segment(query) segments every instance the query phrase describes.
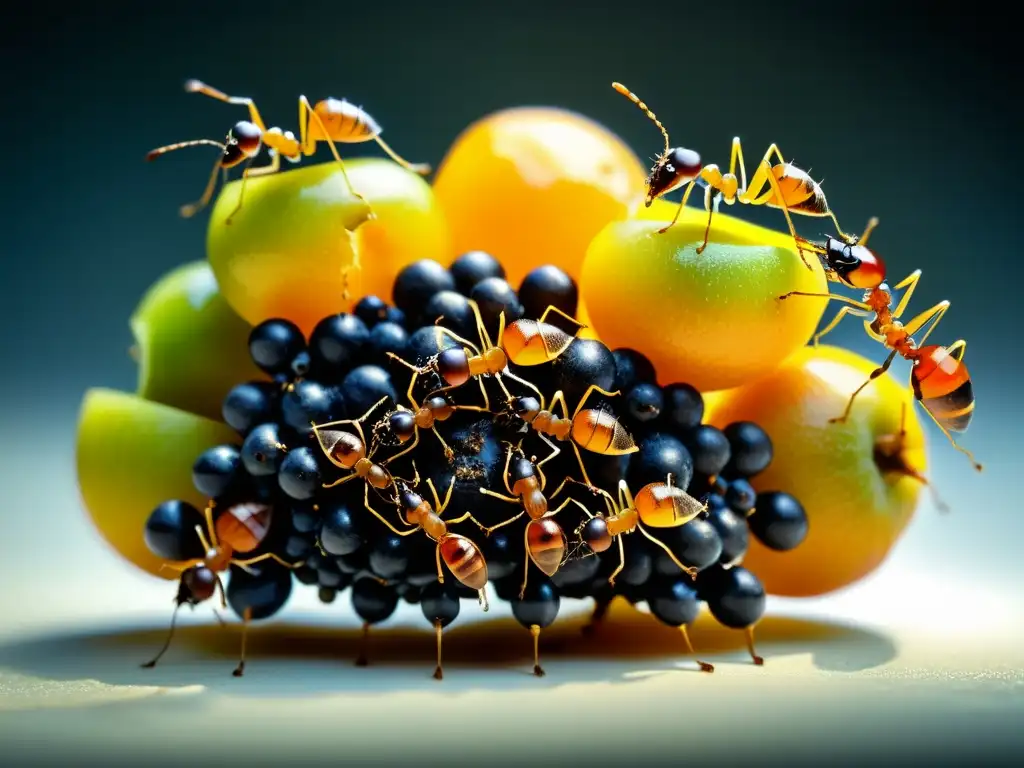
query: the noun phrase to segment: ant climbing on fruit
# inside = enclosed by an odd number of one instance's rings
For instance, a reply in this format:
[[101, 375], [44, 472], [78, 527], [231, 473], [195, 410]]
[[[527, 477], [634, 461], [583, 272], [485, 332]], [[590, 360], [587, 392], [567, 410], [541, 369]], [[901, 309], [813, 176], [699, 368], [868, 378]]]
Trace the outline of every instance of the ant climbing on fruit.
[[[842, 415], [831, 419], [829, 423], [842, 423], [848, 418], [856, 398], [873, 380], [886, 373], [898, 355], [912, 364], [910, 384], [915, 397], [955, 449], [965, 454], [979, 472], [983, 468], [970, 451], [958, 444], [951, 433], [966, 431], [972, 419], [975, 403], [971, 376], [963, 360], [967, 342], [959, 339], [947, 347], [924, 344], [951, 305], [945, 300], [922, 312], [904, 324], [899, 319], [907, 308], [922, 273], [916, 270], [890, 289], [886, 282], [886, 267], [881, 257], [865, 245], [879, 220], [872, 217], [860, 238], [841, 240], [826, 235], [824, 244], [802, 241], [818, 254], [829, 280], [864, 292], [861, 300], [833, 293], [790, 292], [779, 297], [782, 301], [792, 296], [808, 296], [832, 299], [846, 304], [826, 327], [813, 338], [815, 344], [848, 314], [865, 317], [864, 326], [869, 336], [891, 351], [883, 363], [852, 394]], [[893, 309], [893, 291], [906, 290]], [[928, 327], [918, 341], [913, 337], [927, 325]]]
[[[220, 575], [234, 565], [245, 570], [258, 563], [272, 560], [290, 569], [298, 568], [302, 563], [290, 564], [274, 553], [270, 552], [246, 559], [235, 559], [235, 555], [252, 552], [263, 542], [268, 533], [273, 510], [271, 506], [255, 503], [244, 503], [229, 507], [214, 520], [213, 514], [214, 502], [210, 501], [204, 511], [206, 526], [205, 534], [201, 525], [196, 525], [195, 529], [205, 553], [204, 557], [187, 561], [183, 564], [165, 564], [160, 568], [180, 572], [179, 588], [168, 634], [163, 647], [152, 660], [141, 666], [152, 669], [169, 648], [173, 638], [178, 610], [186, 603], [193, 607], [213, 597], [214, 593], [219, 593], [222, 607], [227, 608], [226, 594]], [[243, 611], [243, 628], [239, 663], [232, 673], [238, 678], [244, 674], [247, 632], [252, 616], [250, 607]]]
[[[575, 499], [569, 497], [555, 509], [549, 509], [549, 501], [545, 494], [547, 481], [542, 466], [560, 454], [560, 449], [541, 434], [540, 439], [553, 450], [538, 463], [535, 457], [527, 458], [520, 445], [514, 446], [509, 445], [502, 477], [508, 496], [485, 488], [480, 488], [481, 493], [521, 507], [520, 511], [513, 516], [495, 525], [481, 528], [487, 537], [497, 529], [512, 523], [527, 514], [530, 519], [524, 530], [524, 546], [527, 557], [524, 566], [524, 574], [519, 596], [523, 600], [528, 581], [530, 561], [547, 576], [553, 576], [565, 561], [566, 539], [563, 530], [553, 518], [570, 503], [575, 503], [586, 511], [582, 504]], [[554, 493], [559, 493], [567, 480], [563, 480], [562, 485]]]
[[664, 150], [656, 159], [648, 177], [645, 205], [649, 207], [655, 199], [685, 186], [681, 202], [670, 224], [657, 231], [662, 234], [675, 225], [697, 182], [705, 185], [704, 205], [708, 215], [703, 243], [695, 249], [699, 255], [707, 247], [713, 215], [722, 200], [728, 205], [738, 203], [755, 206], [764, 205], [782, 211], [801, 258], [807, 268], [812, 269], [804, 254], [790, 214], [831, 218], [840, 236], [848, 240], [828, 204], [820, 182], [814, 180], [809, 173], [786, 161], [775, 143], [771, 144], [760, 162], [748, 186], [744, 159], [739, 137], [733, 138], [728, 172], [723, 173], [717, 164], [702, 165], [699, 152], [682, 147], [672, 147], [667, 129], [645, 103], [624, 85], [614, 81], [612, 88], [637, 105], [660, 130], [664, 138]]
[[[668, 474], [666, 483], [651, 483], [643, 487], [634, 497], [624, 480], [620, 480], [616, 499], [603, 489], [593, 486], [586, 486], [594, 493], [600, 494], [604, 499], [608, 515], [595, 515], [582, 506], [589, 518], [574, 531], [580, 542], [596, 554], [608, 550], [614, 541], [618, 541], [619, 563], [608, 579], [609, 586], [614, 586], [615, 579], [625, 566], [625, 550], [622, 535], [637, 531], [664, 551], [676, 566], [693, 578], [697, 575], [697, 569], [683, 565], [669, 547], [646, 530], [645, 526], [658, 529], [675, 528], [687, 523], [708, 508], [672, 483], [672, 475]], [[568, 477], [566, 481], [586, 485]]]

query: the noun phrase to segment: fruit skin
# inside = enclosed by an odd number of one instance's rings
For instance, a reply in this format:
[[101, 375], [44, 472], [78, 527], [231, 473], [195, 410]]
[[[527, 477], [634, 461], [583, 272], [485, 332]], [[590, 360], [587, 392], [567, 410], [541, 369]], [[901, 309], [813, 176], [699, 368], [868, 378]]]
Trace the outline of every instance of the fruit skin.
[[240, 381], [266, 379], [249, 358], [247, 343], [250, 327], [228, 304], [220, 292], [213, 271], [205, 261], [196, 261], [171, 270], [156, 281], [147, 291], [132, 314], [129, 323], [135, 341], [138, 363], [138, 379], [137, 394], [142, 398], [219, 420], [223, 401], [229, 390]]
[[906, 406], [906, 436], [903, 457], [911, 468], [926, 475], [927, 463], [924, 435], [910, 388], [889, 375], [879, 377], [859, 394], [847, 424], [829, 424], [827, 419], [841, 415], [850, 394], [879, 364], [851, 352], [826, 345], [801, 349], [772, 374], [754, 383], [723, 394], [709, 413], [708, 422], [724, 427], [733, 421], [754, 420], [770, 435], [775, 449], [772, 464], [750, 481], [758, 492], [784, 491], [798, 498], [807, 513], [809, 528], [805, 541], [789, 552], [774, 552], [752, 538], [743, 564], [759, 576], [770, 594], [799, 597], [827, 594], [858, 581], [878, 568], [902, 534], [913, 515], [921, 489], [920, 481], [894, 473], [882, 474], [873, 460], [874, 439], [899, 432], [902, 406]]
[[451, 226], [453, 255], [481, 249], [497, 257], [505, 267], [508, 283], [517, 286], [532, 268], [546, 264], [557, 265], [577, 280], [588, 243], [608, 222], [624, 219], [641, 206], [647, 170], [631, 149], [612, 132], [587, 117], [562, 109], [542, 107], [507, 109], [490, 114], [470, 126], [457, 138], [437, 170], [433, 188]]
[[[349, 194], [337, 162], [329, 161], [247, 180], [243, 206], [227, 226], [223, 221], [238, 203], [240, 180], [227, 183], [213, 206], [207, 236], [207, 254], [227, 302], [252, 325], [276, 316], [294, 321], [307, 336], [319, 319], [348, 310], [364, 295], [390, 296], [392, 282], [400, 269], [416, 259], [429, 258], [447, 264], [451, 254], [447, 224], [428, 182], [387, 159], [361, 158], [344, 161], [354, 188], [369, 202], [376, 219], [367, 221], [368, 208]], [[349, 272], [350, 301], [343, 301], [343, 271], [357, 251], [364, 270]]]
[[656, 231], [669, 222], [637, 220], [611, 223], [596, 236], [588, 248], [580, 286], [591, 326], [604, 343], [613, 348], [630, 347], [646, 355], [657, 369], [659, 381], [684, 381], [702, 391], [731, 388], [766, 374], [811, 338], [825, 309], [826, 300], [807, 296], [779, 302], [777, 297], [790, 291], [828, 292], [824, 273], [814, 254], [806, 254], [813, 268], [808, 270], [801, 261], [790, 236], [719, 214], [715, 215], [709, 245], [701, 255], [695, 252], [703, 237], [707, 216], [696, 208], [683, 214], [677, 224], [662, 235]]
[[83, 400], [79, 417], [76, 452], [77, 474], [81, 497], [86, 510], [101, 536], [125, 559], [141, 569], [162, 578], [177, 579], [177, 573], [159, 570], [164, 561], [149, 552], [144, 540], [144, 529], [149, 514], [166, 499], [180, 499], [201, 510], [208, 501], [192, 487], [192, 466], [202, 452], [215, 445], [237, 441], [237, 436], [229, 426], [197, 415], [145, 400], [135, 395], [106, 389], [89, 389]]

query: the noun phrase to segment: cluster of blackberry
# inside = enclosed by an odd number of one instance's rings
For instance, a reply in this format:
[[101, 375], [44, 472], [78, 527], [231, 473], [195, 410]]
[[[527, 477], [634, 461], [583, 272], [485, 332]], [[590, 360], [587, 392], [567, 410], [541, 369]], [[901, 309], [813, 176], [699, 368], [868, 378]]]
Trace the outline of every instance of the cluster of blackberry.
[[481, 251], [461, 255], [449, 268], [428, 260], [408, 265], [395, 280], [393, 307], [374, 295], [362, 299], [351, 313], [327, 317], [306, 337], [288, 320], [269, 320], [252, 329], [251, 357], [271, 380], [239, 384], [224, 400], [223, 419], [240, 434], [238, 444], [212, 447], [194, 462], [194, 485], [211, 503], [203, 512], [182, 501], [167, 501], [151, 513], [145, 539], [153, 554], [182, 566], [177, 607], [219, 597], [247, 623], [276, 614], [288, 600], [294, 579], [318, 589], [321, 601], [331, 603], [346, 589], [366, 629], [391, 617], [400, 600], [421, 605], [425, 619], [437, 628], [439, 677], [441, 630], [458, 616], [463, 598], [485, 600], [487, 583], [533, 636], [535, 673], [543, 674], [537, 655], [539, 633], [557, 618], [562, 598], [596, 599], [595, 623], [616, 596], [647, 605], [661, 622], [686, 630], [704, 603], [721, 624], [746, 631], [755, 663], [751, 629], [764, 613], [765, 590], [756, 576], [740, 565], [751, 533], [773, 550], [791, 550], [806, 536], [807, 519], [797, 499], [781, 491], [757, 495], [748, 480], [772, 461], [771, 439], [754, 423], [734, 423], [722, 431], [705, 423], [702, 395], [686, 383], [659, 384], [652, 363], [632, 349], [613, 350], [578, 335], [576, 284], [554, 266], [536, 269], [514, 290], [497, 260]]

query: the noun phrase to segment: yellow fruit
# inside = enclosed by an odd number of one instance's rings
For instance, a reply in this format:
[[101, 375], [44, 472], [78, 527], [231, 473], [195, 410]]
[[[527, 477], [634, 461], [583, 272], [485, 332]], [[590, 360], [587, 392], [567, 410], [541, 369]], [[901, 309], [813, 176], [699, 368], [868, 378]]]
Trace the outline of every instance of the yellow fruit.
[[433, 187], [451, 225], [453, 256], [470, 250], [485, 250], [498, 258], [505, 267], [508, 281], [516, 288], [529, 270], [544, 264], [556, 264], [577, 280], [588, 243], [608, 222], [625, 218], [643, 204], [646, 170], [628, 146], [606, 128], [579, 114], [555, 108], [516, 108], [496, 112], [476, 122], [458, 137], [439, 168]]
[[135, 395], [104, 389], [91, 389], [85, 395], [79, 417], [76, 454], [78, 482], [83, 503], [99, 533], [121, 556], [141, 569], [164, 578], [177, 578], [175, 573], [159, 570], [163, 562], [148, 551], [143, 537], [146, 520], [156, 506], [167, 499], [181, 499], [201, 508], [207, 502], [192, 486], [192, 465], [200, 453], [213, 445], [237, 442], [238, 436], [226, 425], [177, 409], [144, 400]]
[[[247, 180], [243, 205], [228, 226], [223, 222], [237, 205], [241, 181], [227, 183], [212, 209], [207, 239], [208, 256], [226, 301], [252, 325], [274, 316], [292, 320], [307, 334], [323, 317], [347, 310], [364, 295], [375, 294], [390, 301], [393, 280], [402, 267], [417, 259], [434, 259], [448, 264], [451, 251], [447, 225], [427, 181], [387, 159], [361, 158], [345, 161], [354, 189], [368, 201], [376, 219], [367, 220], [368, 208], [349, 193], [337, 163], [331, 161]], [[349, 302], [344, 301], [345, 267], [351, 267], [357, 252], [363, 269], [348, 271]]]
[[636, 219], [609, 224], [591, 243], [584, 263], [580, 290], [595, 332], [608, 347], [630, 347], [646, 355], [656, 367], [661, 382], [685, 381], [702, 390], [728, 389], [768, 373], [810, 339], [824, 312], [826, 299], [800, 296], [780, 302], [777, 297], [790, 291], [827, 292], [825, 275], [815, 255], [806, 253], [811, 270], [801, 261], [790, 236], [717, 213], [709, 244], [702, 254], [695, 253], [704, 236], [707, 215], [701, 210], [687, 208], [676, 225], [663, 234], [656, 232], [670, 221]]
[[[752, 539], [744, 564], [761, 578], [770, 593], [786, 596], [813, 596], [835, 591], [872, 573], [885, 559], [911, 519], [923, 486], [911, 473], [925, 474], [927, 467], [925, 439], [911, 389], [888, 374], [879, 378], [859, 394], [847, 423], [829, 424], [828, 419], [842, 415], [851, 394], [879, 364], [837, 347], [804, 348], [762, 380], [721, 394], [707, 413], [707, 421], [721, 428], [735, 421], [752, 420], [764, 428], [774, 444], [774, 458], [768, 469], [751, 480], [758, 492], [776, 490], [792, 494], [802, 503], [808, 516], [809, 532], [804, 542], [789, 552], [775, 552]], [[874, 453], [877, 446], [897, 445], [904, 408], [906, 436], [888, 472]]]
[[177, 268], [161, 277], [146, 293], [130, 319], [130, 326], [135, 339], [138, 364], [138, 396], [220, 421], [222, 403], [229, 390], [238, 383], [266, 378], [251, 361], [247, 342], [251, 327], [234, 312], [219, 293], [216, 279], [207, 261], [198, 261]]

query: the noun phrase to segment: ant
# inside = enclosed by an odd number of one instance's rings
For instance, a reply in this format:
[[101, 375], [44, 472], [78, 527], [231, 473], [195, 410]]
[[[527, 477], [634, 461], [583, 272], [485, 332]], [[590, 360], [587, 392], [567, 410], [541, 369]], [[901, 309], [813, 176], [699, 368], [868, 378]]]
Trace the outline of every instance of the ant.
[[[251, 552], [263, 542], [268, 532], [273, 510], [271, 506], [255, 503], [244, 503], [228, 507], [214, 522], [213, 515], [214, 502], [210, 501], [204, 511], [207, 532], [198, 524], [195, 529], [206, 555], [180, 564], [165, 564], [160, 568], [180, 572], [179, 589], [168, 635], [163, 647], [152, 660], [140, 666], [152, 669], [169, 648], [173, 638], [178, 610], [186, 603], [193, 607], [213, 597], [215, 593], [219, 593], [222, 607], [227, 609], [227, 600], [220, 574], [225, 572], [233, 565], [248, 571], [250, 566], [270, 559], [290, 569], [298, 568], [302, 563], [290, 564], [274, 553], [269, 552], [247, 559], [235, 559], [235, 554]], [[239, 662], [233, 673], [236, 678], [244, 674], [247, 632], [252, 612], [248, 606], [243, 613], [243, 629]]]
[[430, 173], [430, 165], [412, 164], [397, 155], [380, 137], [382, 129], [375, 119], [362, 108], [342, 99], [327, 98], [312, 105], [304, 95], [299, 95], [299, 116], [300, 138], [278, 127], [267, 128], [253, 100], [247, 97], [232, 97], [193, 78], [185, 83], [185, 91], [205, 95], [223, 102], [247, 106], [251, 120], [238, 122], [229, 132], [225, 144], [204, 139], [182, 142], [152, 150], [147, 156], [147, 161], [173, 150], [200, 145], [218, 146], [223, 152], [215, 165], [204, 193], [198, 202], [181, 207], [181, 216], [188, 218], [207, 205], [211, 199], [218, 173], [255, 158], [263, 144], [269, 149], [271, 163], [258, 168], [247, 168], [244, 172], [237, 206], [225, 221], [228, 225], [242, 207], [246, 179], [252, 177], [272, 174], [279, 170], [281, 156], [293, 163], [314, 154], [320, 141], [327, 144], [339, 166], [350, 194], [366, 203], [365, 199], [354, 190], [335, 143], [358, 143], [373, 140], [397, 163], [408, 170], [423, 175]]
[[[706, 505], [700, 503], [682, 489], [672, 485], [672, 475], [668, 474], [666, 483], [652, 483], [645, 486], [633, 497], [624, 479], [620, 481], [616, 500], [604, 489], [589, 485], [590, 491], [603, 495], [608, 515], [595, 515], [583, 507], [589, 518], [576, 529], [575, 535], [595, 553], [604, 552], [612, 546], [613, 540], [618, 541], [619, 563], [608, 579], [609, 586], [614, 586], [615, 579], [625, 566], [625, 550], [622, 535], [638, 531], [668, 554], [673, 563], [692, 578], [696, 577], [697, 569], [683, 565], [668, 546], [648, 532], [644, 526], [663, 529], [682, 526], [706, 510]], [[568, 477], [571, 482], [582, 484]]]
[[[549, 435], [559, 441], [569, 441], [577, 458], [585, 485], [593, 487], [587, 474], [578, 446], [595, 453], [607, 456], [631, 454], [639, 450], [632, 437], [613, 414], [600, 409], [583, 408], [594, 392], [610, 397], [617, 396], [619, 392], [609, 392], [596, 385], [591, 385], [585, 392], [571, 416], [565, 400], [564, 391], [558, 390], [552, 398], [550, 405], [546, 407], [542, 395], [539, 399], [529, 396], [510, 398], [507, 408], [541, 436]], [[560, 404], [563, 416], [556, 415], [553, 408]]]
[[[681, 202], [670, 224], [658, 231], [661, 235], [676, 223], [695, 185], [699, 182], [705, 185], [705, 206], [708, 216], [703, 243], [695, 250], [700, 255], [707, 246], [713, 215], [722, 199], [727, 204], [765, 205], [782, 211], [801, 258], [809, 270], [812, 266], [805, 257], [790, 214], [795, 213], [808, 216], [831, 218], [840, 236], [848, 240], [828, 204], [820, 182], [815, 181], [807, 172], [786, 161], [775, 142], [768, 147], [748, 187], [744, 160], [739, 136], [733, 139], [728, 173], [723, 173], [717, 164], [702, 165], [699, 152], [682, 147], [672, 148], [667, 130], [647, 105], [621, 83], [613, 82], [612, 88], [637, 105], [662, 132], [665, 143], [664, 151], [656, 159], [648, 177], [645, 205], [649, 207], [655, 199], [685, 186]], [[772, 158], [778, 159], [778, 164], [772, 165]], [[738, 163], [739, 177], [735, 174]]]
[[[848, 314], [870, 318], [864, 321], [866, 333], [891, 351], [888, 357], [852, 394], [842, 415], [828, 420], [831, 424], [847, 421], [857, 396], [874, 380], [887, 372], [896, 357], [900, 356], [912, 364], [910, 384], [915, 397], [953, 446], [968, 457], [977, 471], [984, 469], [969, 450], [959, 445], [951, 434], [965, 432], [971, 422], [975, 406], [972, 379], [963, 360], [967, 342], [960, 339], [948, 347], [924, 344], [951, 304], [945, 300], [922, 312], [905, 324], [899, 321], [907, 307], [922, 273], [918, 269], [890, 289], [885, 281], [886, 267], [881, 257], [865, 244], [879, 221], [873, 216], [860, 238], [842, 241], [827, 235], [823, 245], [804, 241], [819, 257], [829, 280], [864, 292], [861, 301], [835, 293], [790, 292], [779, 297], [782, 301], [792, 296], [808, 296], [832, 299], [845, 303], [830, 323], [813, 338], [815, 344]], [[893, 291], [905, 290], [905, 292], [893, 309]], [[913, 337], [927, 325], [927, 329], [918, 341]]]
[[[520, 445], [510, 446], [507, 452], [503, 476], [504, 484], [509, 496], [484, 488], [479, 488], [481, 493], [522, 507], [520, 511], [510, 518], [490, 527], [480, 526], [487, 537], [495, 530], [516, 521], [526, 513], [530, 519], [524, 531], [524, 547], [527, 555], [519, 598], [523, 599], [528, 581], [529, 565], [531, 561], [547, 576], [553, 576], [563, 563], [566, 550], [566, 540], [562, 529], [552, 518], [570, 503], [575, 503], [586, 510], [576, 499], [568, 498], [557, 508], [549, 511], [549, 501], [545, 495], [546, 479], [542, 466], [560, 454], [560, 449], [542, 435], [539, 436], [553, 451], [542, 460], [536, 463], [536, 457], [527, 458]], [[555, 493], [560, 492], [565, 480]], [[512, 461], [514, 452], [518, 456]]]
[[392, 352], [387, 355], [413, 372], [408, 391], [409, 400], [415, 404], [413, 392], [418, 377], [427, 373], [437, 373], [445, 384], [433, 394], [457, 388], [475, 378], [479, 384], [484, 402], [483, 408], [458, 407], [467, 410], [491, 411], [490, 401], [482, 376], [494, 376], [509, 401], [514, 400], [503, 380], [506, 376], [541, 395], [537, 387], [508, 370], [509, 362], [519, 365], [530, 366], [552, 361], [562, 354], [575, 338], [556, 326], [546, 322], [549, 312], [553, 311], [579, 326], [577, 332], [584, 327], [574, 319], [554, 306], [549, 306], [538, 320], [517, 319], [506, 328], [504, 311], [500, 313], [497, 344], [493, 343], [485, 326], [477, 302], [468, 300], [476, 322], [480, 346], [460, 336], [444, 326], [436, 325], [439, 334], [450, 338], [461, 346], [440, 351], [422, 366], [413, 365]]
[[399, 404], [371, 429], [375, 440], [380, 439], [381, 433], [386, 432], [394, 436], [400, 444], [406, 444], [411, 438], [412, 442], [406, 452], [410, 451], [419, 443], [419, 429], [431, 429], [441, 445], [446, 458], [450, 461], [454, 458], [454, 453], [436, 428], [436, 422], [443, 422], [450, 418], [456, 410], [483, 411], [483, 407], [471, 406], [455, 406], [443, 394], [435, 394], [426, 398], [422, 404], [418, 404], [410, 397], [415, 410], [411, 411]]

